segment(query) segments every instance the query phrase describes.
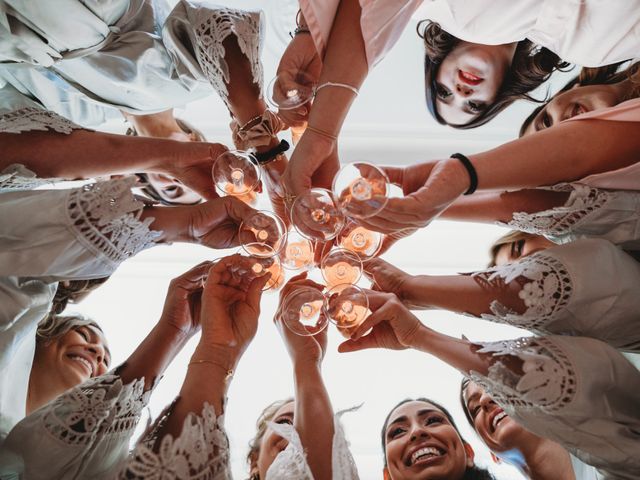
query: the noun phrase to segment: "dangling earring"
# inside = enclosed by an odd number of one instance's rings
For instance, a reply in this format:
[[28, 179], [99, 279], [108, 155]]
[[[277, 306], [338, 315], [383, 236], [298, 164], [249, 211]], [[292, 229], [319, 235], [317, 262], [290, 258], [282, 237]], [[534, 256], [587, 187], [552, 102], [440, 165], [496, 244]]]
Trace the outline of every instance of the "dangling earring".
[[249, 480], [260, 480], [259, 472], [258, 474], [257, 472], [252, 474], [251, 475]]

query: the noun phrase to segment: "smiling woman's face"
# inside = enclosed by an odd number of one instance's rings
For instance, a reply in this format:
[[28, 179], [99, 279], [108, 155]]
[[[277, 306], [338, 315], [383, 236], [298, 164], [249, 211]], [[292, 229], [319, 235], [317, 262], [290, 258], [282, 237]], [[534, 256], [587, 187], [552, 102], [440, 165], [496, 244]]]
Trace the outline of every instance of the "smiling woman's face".
[[89, 326], [81, 326], [70, 330], [63, 335], [50, 341], [38, 344], [34, 360], [34, 365], [40, 365], [48, 371], [47, 379], [50, 383], [54, 382], [59, 383], [63, 390], [72, 388], [89, 379], [106, 373], [110, 363], [110, 354], [103, 333], [96, 328]]
[[562, 121], [567, 120], [577, 115], [600, 109], [612, 107], [618, 104], [621, 100], [617, 91], [610, 85], [591, 85], [587, 86], [577, 86], [556, 96], [544, 106], [525, 130], [524, 136], [556, 125]]
[[512, 53], [502, 45], [496, 46], [483, 45], [466, 42], [460, 42], [443, 60], [436, 75], [436, 108], [440, 116], [450, 125], [464, 125], [475, 119], [494, 102], [509, 68], [512, 58]]
[[523, 427], [508, 416], [479, 385], [470, 381], [464, 392], [464, 401], [467, 409], [473, 421], [474, 428], [485, 444], [495, 453], [502, 453], [517, 449], [522, 440], [521, 439], [529, 433]]
[[469, 446], [464, 444], [456, 430], [442, 411], [435, 405], [422, 401], [410, 401], [398, 406], [390, 415], [384, 434], [385, 449], [388, 474], [392, 480], [457, 480], [462, 478], [467, 468], [473, 466], [473, 452]]

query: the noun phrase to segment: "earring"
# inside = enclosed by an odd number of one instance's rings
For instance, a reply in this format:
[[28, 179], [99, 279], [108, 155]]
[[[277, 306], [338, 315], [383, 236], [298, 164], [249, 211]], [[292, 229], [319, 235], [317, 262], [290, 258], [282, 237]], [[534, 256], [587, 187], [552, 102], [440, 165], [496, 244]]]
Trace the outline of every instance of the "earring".
[[259, 472], [258, 474], [257, 472], [252, 474], [251, 475], [249, 480], [260, 480]]

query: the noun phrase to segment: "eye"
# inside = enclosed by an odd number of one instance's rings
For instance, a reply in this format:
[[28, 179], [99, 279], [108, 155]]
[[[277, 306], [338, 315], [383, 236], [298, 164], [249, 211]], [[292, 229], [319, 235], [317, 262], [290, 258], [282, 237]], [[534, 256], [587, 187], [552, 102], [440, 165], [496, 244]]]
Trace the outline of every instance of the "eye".
[[476, 417], [480, 409], [480, 407], [481, 406], [477, 405], [470, 410], [470, 414], [473, 419]]
[[75, 331], [86, 341], [89, 342], [90, 338], [88, 331], [84, 328], [80, 328]]
[[442, 85], [440, 84], [436, 84], [436, 93], [437, 97], [443, 100], [444, 100], [450, 96], [451, 96], [451, 92]]
[[541, 119], [541, 124], [544, 128], [548, 128], [552, 126], [552, 120], [550, 116], [548, 115], [546, 111], [544, 111], [542, 116]]
[[277, 419], [275, 423], [280, 424], [284, 424], [293, 425], [291, 418], [287, 417], [282, 417], [278, 419]]
[[397, 437], [404, 432], [404, 429], [400, 428], [401, 427], [396, 427], [388, 432], [388, 437], [392, 439]]
[[481, 112], [486, 109], [486, 104], [482, 103], [472, 102], [474, 101], [469, 101], [468, 104], [469, 109], [473, 112], [477, 113]]
[[439, 424], [444, 423], [444, 418], [438, 415], [431, 415], [433, 416], [429, 416], [426, 420], [426, 424], [428, 425]]

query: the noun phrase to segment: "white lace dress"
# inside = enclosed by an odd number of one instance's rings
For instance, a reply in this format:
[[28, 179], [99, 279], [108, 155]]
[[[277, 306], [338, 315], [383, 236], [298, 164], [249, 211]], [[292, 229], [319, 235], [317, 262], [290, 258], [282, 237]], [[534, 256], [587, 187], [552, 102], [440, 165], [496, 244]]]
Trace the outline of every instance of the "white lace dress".
[[606, 190], [578, 183], [556, 185], [550, 190], [568, 192], [570, 195], [564, 205], [544, 211], [532, 213], [514, 213], [512, 220], [505, 225], [514, 229], [544, 236], [555, 243], [564, 244], [580, 238], [604, 238], [626, 250], [640, 250], [640, 192], [624, 190]]
[[229, 81], [229, 70], [224, 59], [225, 49], [222, 43], [229, 35], [235, 34], [241, 49], [250, 62], [254, 82], [261, 87], [263, 79], [260, 57], [263, 21], [261, 12], [250, 12], [216, 6], [206, 1], [180, 1], [171, 12], [165, 0], [115, 0], [108, 2], [97, 0], [61, 0], [54, 2], [28, 2], [12, 0], [0, 0], [0, 87], [7, 83], [43, 107], [84, 126], [97, 126], [123, 110], [133, 114], [152, 113], [180, 106], [212, 94], [212, 85], [226, 103], [228, 94], [224, 81]]
[[[482, 343], [479, 352], [491, 355], [495, 361], [486, 376], [471, 371], [470, 378], [482, 386], [505, 411], [510, 416], [534, 433], [560, 443], [573, 455], [589, 465], [596, 467], [604, 479], [640, 479], [640, 407], [640, 372], [617, 351], [603, 342], [585, 337], [548, 336], [523, 338], [509, 341]], [[522, 362], [521, 373], [516, 373], [503, 361], [515, 357]]]
[[519, 298], [524, 302], [525, 310], [519, 314], [495, 300], [489, 306], [491, 313], [480, 315], [483, 319], [527, 329], [537, 334], [555, 334], [592, 337], [606, 342], [618, 349], [630, 352], [640, 352], [640, 296], [638, 290], [640, 283], [640, 263], [608, 240], [584, 238], [564, 245], [555, 246], [520, 259], [515, 262], [472, 274], [477, 282], [489, 289], [517, 289]]
[[[103, 457], [109, 464], [111, 452], [118, 458], [133, 429], [133, 420], [144, 402], [139, 384], [122, 386], [118, 378], [111, 376], [101, 377], [77, 389], [24, 420], [18, 429], [15, 425], [24, 418], [29, 376], [35, 349], [35, 334], [38, 323], [48, 312], [59, 281], [70, 279], [84, 279], [108, 276], [127, 258], [152, 245], [159, 234], [149, 230], [149, 220], [139, 220], [142, 204], [135, 200], [131, 192], [132, 179], [123, 179], [101, 182], [69, 190], [52, 189], [32, 190], [36, 187], [46, 187], [51, 181], [39, 179], [23, 167], [15, 165], [0, 172], [0, 443], [4, 454], [15, 458], [10, 462], [3, 460], [0, 464], [22, 469], [23, 459], [30, 465], [42, 467], [26, 478], [97, 478], [99, 470], [95, 459]], [[35, 117], [30, 120], [43, 127], [63, 131], [74, 127], [70, 122], [56, 117]], [[4, 440], [11, 430], [11, 450]], [[97, 452], [95, 457], [84, 457], [88, 451]], [[79, 423], [80, 430], [67, 429]], [[88, 418], [81, 416], [86, 406]], [[27, 435], [36, 443], [25, 441]]]
[[[142, 480], [231, 480], [232, 476], [229, 461], [229, 444], [224, 428], [224, 415], [216, 416], [212, 406], [206, 403], [200, 416], [192, 415], [186, 419], [180, 436], [175, 439], [168, 435], [163, 438], [158, 453], [152, 450], [157, 431], [163, 423], [162, 416], [156, 423], [156, 427], [137, 446], [121, 470], [118, 478]], [[269, 423], [271, 429], [290, 443], [276, 458], [266, 473], [266, 480], [314, 480], [307, 461], [304, 448], [296, 430], [292, 425]], [[334, 420], [335, 431], [332, 449], [332, 479], [337, 480], [358, 480], [358, 473], [339, 419], [345, 411], [335, 415]]]

